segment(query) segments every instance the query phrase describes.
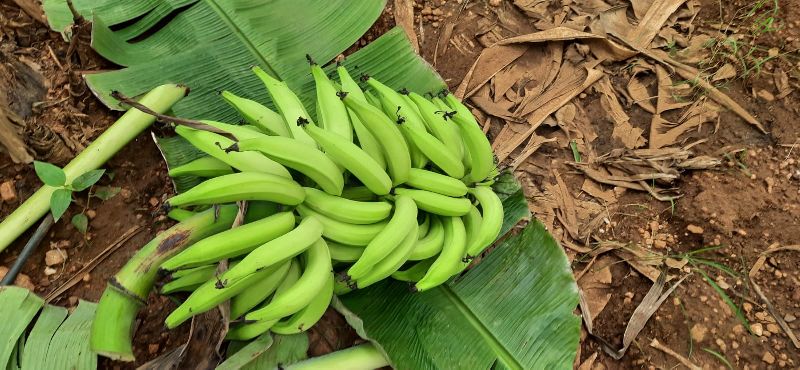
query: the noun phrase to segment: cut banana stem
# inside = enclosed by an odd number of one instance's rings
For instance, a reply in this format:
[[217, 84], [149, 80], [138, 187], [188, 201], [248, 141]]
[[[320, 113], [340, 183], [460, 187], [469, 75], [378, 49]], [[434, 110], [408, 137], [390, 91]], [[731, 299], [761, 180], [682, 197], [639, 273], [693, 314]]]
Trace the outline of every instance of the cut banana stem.
[[298, 140], [276, 136], [259, 135], [259, 137], [239, 141], [227, 150], [250, 151], [256, 151], [285, 166], [303, 174], [313, 181], [329, 194], [340, 195], [344, 186], [344, 180], [340, 170], [332, 160], [315, 146], [306, 145]]
[[211, 132], [192, 129], [185, 126], [179, 126], [175, 128], [177, 134], [185, 139], [198, 149], [242, 172], [255, 172], [271, 174], [291, 179], [292, 177], [288, 170], [281, 165], [257, 152], [244, 152], [240, 153], [236, 152], [226, 153], [223, 149], [231, 146], [234, 141], [224, 136]]
[[247, 254], [263, 244], [289, 232], [295, 227], [295, 219], [292, 212], [283, 212], [272, 216], [225, 231], [200, 241], [191, 246], [162, 264], [161, 268], [170, 271], [178, 269], [203, 265]]
[[211, 156], [205, 156], [177, 167], [170, 169], [168, 173], [170, 177], [187, 176], [194, 176], [208, 178], [225, 175], [233, 173], [232, 168], [224, 162]]
[[241, 317], [249, 311], [263, 302], [274, 293], [285, 279], [290, 270], [296, 269], [298, 274], [300, 270], [299, 264], [295, 258], [280, 264], [273, 273], [261, 280], [256, 282], [249, 288], [239, 294], [235, 295], [230, 301], [230, 317], [235, 320]]
[[297, 96], [289, 87], [285, 82], [278, 80], [267, 73], [257, 66], [253, 66], [252, 70], [263, 82], [272, 100], [279, 112], [283, 117], [293, 138], [312, 146], [316, 146], [314, 140], [308, 136], [302, 128], [299, 127], [295, 124], [300, 118], [313, 124], [311, 118], [303, 104]]
[[421, 292], [431, 289], [442, 284], [461, 269], [466, 252], [466, 233], [463, 222], [460, 217], [443, 217], [444, 235], [444, 239], [442, 251], [428, 270], [424, 277], [413, 286], [415, 290]]
[[[310, 136], [318, 142], [328, 156], [354, 176], [374, 193], [378, 195], [384, 195], [390, 192], [392, 184], [392, 180], [380, 164], [375, 161], [370, 155], [355, 144], [351, 140], [331, 132], [312, 125], [306, 125], [306, 129]], [[341, 102], [337, 97], [337, 101]]]
[[323, 225], [323, 235], [328, 239], [342, 244], [354, 246], [366, 246], [380, 232], [384, 229], [388, 221], [383, 221], [375, 224], [361, 225], [346, 223], [333, 219], [318, 213], [303, 205], [299, 205], [296, 209], [300, 216], [304, 218], [312, 216], [316, 217]]
[[221, 96], [227, 102], [243, 117], [246, 122], [257, 127], [267, 133], [291, 138], [291, 134], [286, 123], [281, 115], [265, 106], [255, 101], [238, 96], [228, 91], [222, 91]]
[[305, 197], [305, 193], [301, 186], [293, 180], [274, 175], [263, 173], [243, 172], [213, 178], [207, 180], [185, 192], [174, 196], [167, 201], [170, 207], [175, 207], [193, 205], [209, 205], [248, 200], [256, 200], [269, 201], [289, 205], [301, 204]]
[[440, 253], [443, 247], [444, 239], [444, 230], [440, 217], [430, 216], [432, 220], [430, 228], [427, 234], [422, 238], [418, 240], [413, 250], [408, 259], [414, 261], [424, 260], [434, 256]]
[[395, 123], [380, 110], [360, 100], [344, 94], [343, 101], [358, 117], [365, 126], [380, 143], [386, 160], [388, 169], [394, 185], [403, 184], [408, 178], [408, 173], [411, 167], [411, 161], [409, 149], [404, 137]]
[[367, 274], [373, 266], [383, 259], [402, 243], [407, 234], [418, 227], [417, 220], [418, 209], [412, 198], [400, 195], [395, 198], [395, 208], [394, 213], [385, 228], [378, 233], [369, 243], [366, 247], [364, 252], [359, 260], [348, 269], [347, 273], [351, 280], [357, 280]]
[[276, 294], [269, 304], [245, 315], [245, 319], [262, 321], [279, 319], [292, 315], [307, 306], [325, 287], [331, 278], [332, 270], [330, 254], [327, 245], [323, 239], [319, 238], [304, 254], [305, 260], [305, 268], [302, 275], [293, 286], [283, 292]]
[[389, 202], [381, 201], [367, 202], [350, 200], [345, 198], [333, 196], [314, 188], [304, 188], [306, 193], [306, 197], [303, 204], [317, 212], [331, 218], [342, 222], [354, 224], [373, 224], [385, 220], [391, 214], [392, 206]]
[[455, 216], [459, 217], [468, 213], [472, 203], [467, 199], [463, 197], [450, 197], [429, 191], [403, 188], [397, 188], [393, 191], [398, 195], [406, 195], [413, 199], [416, 203], [418, 208], [427, 212], [443, 216]]
[[[314, 62], [311, 66], [311, 72], [315, 82], [317, 102], [317, 117], [323, 129], [340, 136], [352, 144], [353, 138], [353, 130], [351, 126], [348, 114], [347, 109], [337, 95], [337, 90], [322, 68]], [[318, 139], [317, 143], [321, 144]]]
[[452, 197], [461, 197], [467, 194], [467, 187], [463, 182], [458, 179], [450, 177], [446, 175], [431, 171], [413, 168], [410, 172], [408, 181], [404, 185], [418, 189], [425, 190]]

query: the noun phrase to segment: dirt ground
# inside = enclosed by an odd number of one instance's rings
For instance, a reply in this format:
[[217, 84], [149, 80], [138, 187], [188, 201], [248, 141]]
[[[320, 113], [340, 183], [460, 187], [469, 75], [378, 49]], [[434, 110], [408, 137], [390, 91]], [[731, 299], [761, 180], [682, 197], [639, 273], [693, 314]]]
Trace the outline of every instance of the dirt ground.
[[[684, 196], [672, 203], [657, 201], [646, 193], [624, 192], [601, 230], [604, 240], [646, 245], [665, 244], [661, 252], [679, 263], [688, 253], [712, 246], [696, 257], [724, 267], [725, 271], [699, 263], [712, 285], [690, 264], [680, 268], [693, 272], [653, 315], [620, 361], [604, 352], [599, 341], [584, 332], [577, 364], [584, 363], [585, 369], [646, 368], [670, 369], [682, 366], [676, 358], [650, 346], [654, 339], [705, 369], [746, 368], [800, 368], [800, 352], [777, 324], [751, 283], [757, 284], [795, 334], [800, 331], [800, 252], [784, 251], [768, 254], [760, 271], [748, 280], [750, 270], [771, 244], [796, 245], [800, 242], [800, 104], [796, 90], [782, 99], [767, 100], [757, 92], [775, 90], [774, 72], [778, 68], [798, 70], [800, 61], [796, 53], [787, 53], [795, 63], [767, 62], [758, 76], [732, 80], [723, 91], [764, 123], [769, 134], [762, 134], [732, 112], [722, 112], [718, 129], [703, 128], [708, 140], [694, 148], [695, 152], [724, 159], [722, 165], [710, 170], [685, 173], [675, 185]], [[98, 186], [120, 187], [120, 194], [104, 202], [81, 193], [62, 221], [55, 226], [23, 270], [38, 293], [46, 296], [132, 227], [137, 229], [135, 235], [74, 287], [59, 296], [53, 303], [75, 307], [77, 299], [98, 300], [107, 281], [139, 247], [172, 223], [161, 213], [161, 204], [172, 192], [165, 165], [148, 131], [137, 138], [104, 167], [115, 176], [103, 178]], [[26, 138], [37, 159], [63, 165], [119, 116], [101, 106], [79, 78], [82, 72], [111, 68], [88, 48], [88, 28], [84, 28], [71, 44], [35, 21], [9, 0], [0, 0], [0, 56], [19, 61], [42, 74], [45, 95], [31, 102], [38, 107], [24, 118]], [[608, 301], [594, 321], [594, 333], [619, 349], [628, 320], [653, 283], [616, 256], [602, 256], [593, 261], [567, 249], [577, 275], [598, 275], [603, 268], [610, 273], [609, 284], [601, 288]], [[416, 30], [423, 56], [437, 68], [452, 89], [457, 87], [483, 48], [478, 42], [460, 52], [436, 53], [446, 19], [454, 23], [454, 34], [475, 34], [477, 25], [459, 21], [462, 1], [418, 1], [417, 13], [439, 9], [442, 15], [422, 16], [422, 27]], [[160, 323], [175, 303], [153, 293], [138, 322], [135, 349], [138, 365], [185, 341], [187, 328], [166, 332]], [[792, 52], [800, 48], [800, 0], [780, 0], [779, 30], [759, 40], [760, 47]], [[12, 182], [18, 200], [0, 203], [0, 217], [4, 217], [36, 190], [39, 183], [31, 166], [13, 164], [5, 153], [0, 153], [0, 183]], [[312, 356], [350, 346], [356, 338], [341, 317], [330, 311], [321, 325], [311, 330]], [[749, 2], [704, 0], [695, 25], [699, 28], [720, 23]], [[512, 7], [511, 1], [475, 0], [468, 11], [490, 14], [498, 7]], [[369, 41], [394, 25], [391, 5], [363, 41]], [[85, 237], [67, 221], [83, 208], [92, 217]], [[531, 160], [552, 160], [572, 156], [562, 148], [544, 146]], [[0, 266], [10, 266], [28, 235], [0, 255]], [[46, 268], [45, 253], [52, 248], [65, 251], [65, 262]], [[578, 195], [584, 178], [576, 172], [563, 174], [567, 185]], [[580, 99], [589, 112], [600, 112], [598, 95], [590, 93]], [[538, 178], [520, 170], [518, 175], [534, 194]], [[631, 108], [631, 119], [646, 129], [650, 121]], [[598, 131], [611, 128], [611, 122], [600, 117], [592, 120]], [[743, 313], [743, 320], [722, 298], [727, 296]], [[120, 364], [103, 362], [104, 367], [125, 368]], [[798, 80], [790, 80], [797, 90]]]

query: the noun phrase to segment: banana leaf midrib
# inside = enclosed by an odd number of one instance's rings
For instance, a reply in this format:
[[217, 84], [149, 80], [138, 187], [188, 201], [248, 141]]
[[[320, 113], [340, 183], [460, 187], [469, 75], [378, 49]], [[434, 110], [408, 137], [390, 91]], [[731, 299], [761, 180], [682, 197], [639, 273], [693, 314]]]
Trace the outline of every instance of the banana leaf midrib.
[[283, 80], [283, 77], [279, 75], [268, 61], [265, 55], [259, 52], [255, 46], [245, 34], [242, 29], [237, 26], [232, 20], [231, 18], [215, 0], [204, 0], [219, 16], [222, 21], [227, 25], [246, 48], [250, 51], [252, 55], [258, 59], [267, 72], [279, 79]]
[[497, 360], [503, 364], [507, 369], [517, 369], [522, 370], [524, 368], [514, 357], [511, 353], [483, 323], [467, 306], [448, 285], [444, 285], [437, 288], [458, 310], [470, 324], [481, 336], [487, 344], [497, 356]]

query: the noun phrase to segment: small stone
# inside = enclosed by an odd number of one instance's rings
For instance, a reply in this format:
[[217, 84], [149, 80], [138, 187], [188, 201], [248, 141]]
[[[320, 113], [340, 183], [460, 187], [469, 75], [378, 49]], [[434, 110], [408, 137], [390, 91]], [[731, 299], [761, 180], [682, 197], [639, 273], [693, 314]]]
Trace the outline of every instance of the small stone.
[[500, 5], [502, 1], [503, 0], [489, 0], [489, 5], [493, 7], [496, 7]]
[[31, 279], [28, 275], [19, 273], [21, 274], [18, 274], [16, 278], [15, 277], [14, 285], [33, 291], [35, 290], [35, 286]]
[[653, 244], [655, 248], [664, 249], [667, 247], [667, 242], [663, 240], [655, 240]]
[[160, 346], [158, 343], [153, 343], [148, 345], [148, 353], [152, 355], [156, 354], [159, 350]]
[[704, 303], [708, 301], [708, 297], [704, 295], [702, 296], [700, 296], [700, 301]]
[[45, 265], [50, 266], [57, 265], [63, 263], [66, 259], [66, 253], [60, 250], [56, 249], [52, 249], [47, 251], [45, 255]]
[[797, 319], [796, 316], [795, 316], [791, 314], [787, 314], [786, 316], [785, 314], [784, 321], [786, 321], [788, 323], [794, 322]]
[[431, 26], [435, 28], [439, 28], [440, 24], [438, 21], [434, 21], [436, 22], [432, 22], [431, 25]]
[[748, 313], [752, 311], [753, 307], [751, 303], [746, 302], [743, 304], [743, 308], [746, 313]]
[[771, 323], [766, 325], [766, 330], [774, 334], [778, 334], [782, 331], [781, 330], [777, 324], [773, 324]]
[[704, 325], [700, 324], [695, 324], [690, 330], [690, 334], [692, 339], [696, 342], [700, 342], [704, 341], [705, 338], [708, 331], [708, 330]]
[[731, 346], [734, 349], [738, 349], [740, 345], [739, 344], [737, 341], [732, 341]]
[[79, 298], [76, 296], [70, 296], [68, 299], [68, 305], [69, 307], [73, 307], [77, 305]]
[[718, 338], [715, 341], [715, 342], [720, 349], [724, 352], [727, 350], [727, 346], [725, 342], [722, 339]]
[[51, 276], [57, 273], [57, 270], [51, 267], [46, 267], [44, 270], [44, 274], [47, 276]]
[[132, 193], [129, 189], [125, 188], [122, 188], [119, 193], [120, 197], [121, 195], [124, 200], [130, 200]]
[[154, 207], [158, 206], [159, 202], [159, 200], [155, 197], [151, 197], [149, 200], [149, 204], [153, 207]]
[[774, 363], [776, 359], [773, 354], [772, 354], [768, 351], [766, 351], [763, 356], [761, 360], [768, 364], [772, 364]]
[[12, 181], [7, 181], [0, 184], [0, 199], [5, 202], [10, 203], [17, 201], [17, 196], [14, 184]]
[[694, 225], [691, 224], [686, 227], [687, 231], [693, 234], [703, 234], [704, 230], [702, 227], [695, 225]]
[[751, 325], [750, 328], [753, 334], [757, 336], [763, 336], [764, 330], [763, 332], [763, 327], [761, 323], [755, 323]]
[[738, 229], [736, 232], [741, 236], [746, 236], [749, 234], [743, 229]]
[[432, 9], [430, 7], [426, 6], [421, 12], [422, 15], [430, 15], [432, 13]]
[[91, 275], [88, 273], [87, 273], [82, 277], [82, 281], [85, 282], [89, 282], [91, 279]]
[[730, 286], [723, 277], [720, 276], [717, 280], [717, 284], [720, 288], [724, 290], [728, 290], [730, 287]]
[[744, 333], [744, 328], [741, 324], [737, 324], [732, 328], [732, 332], [736, 335], [740, 335]]
[[92, 209], [90, 209], [86, 211], [86, 216], [90, 219], [94, 219], [96, 216], [96, 211]]
[[760, 311], [755, 313], [755, 317], [759, 320], [763, 321], [767, 319], [768, 315], [767, 312], [763, 311]]

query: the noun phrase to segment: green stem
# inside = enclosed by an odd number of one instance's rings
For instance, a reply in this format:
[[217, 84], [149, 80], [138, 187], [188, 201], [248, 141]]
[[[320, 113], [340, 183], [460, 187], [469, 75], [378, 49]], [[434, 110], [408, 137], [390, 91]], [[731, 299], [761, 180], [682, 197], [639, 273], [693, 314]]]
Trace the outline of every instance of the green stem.
[[144, 304], [158, 276], [159, 267], [163, 262], [197, 241], [230, 228], [237, 213], [237, 206], [233, 205], [220, 206], [217, 213], [213, 208], [197, 214], [161, 233], [140, 249], [116, 275], [110, 279], [106, 290], [98, 303], [97, 312], [92, 326], [91, 349], [98, 354], [117, 360], [133, 361], [132, 344], [132, 328], [138, 311]]
[[[64, 168], [68, 183], [79, 176], [91, 170], [99, 168], [123, 147], [137, 136], [155, 121], [154, 117], [134, 109], [130, 109]], [[49, 210], [51, 195], [57, 188], [45, 185], [38, 190], [19, 207], [0, 223], [0, 253], [5, 249], [38, 220], [42, 218]], [[139, 102], [157, 112], [166, 112], [178, 101], [185, 96], [188, 91], [186, 87], [175, 85], [162, 85], [149, 92]]]
[[298, 362], [282, 368], [286, 370], [300, 370], [331, 369], [368, 370], [381, 368], [390, 365], [386, 358], [375, 346], [370, 343], [366, 343], [343, 350], [334, 352], [318, 357]]

